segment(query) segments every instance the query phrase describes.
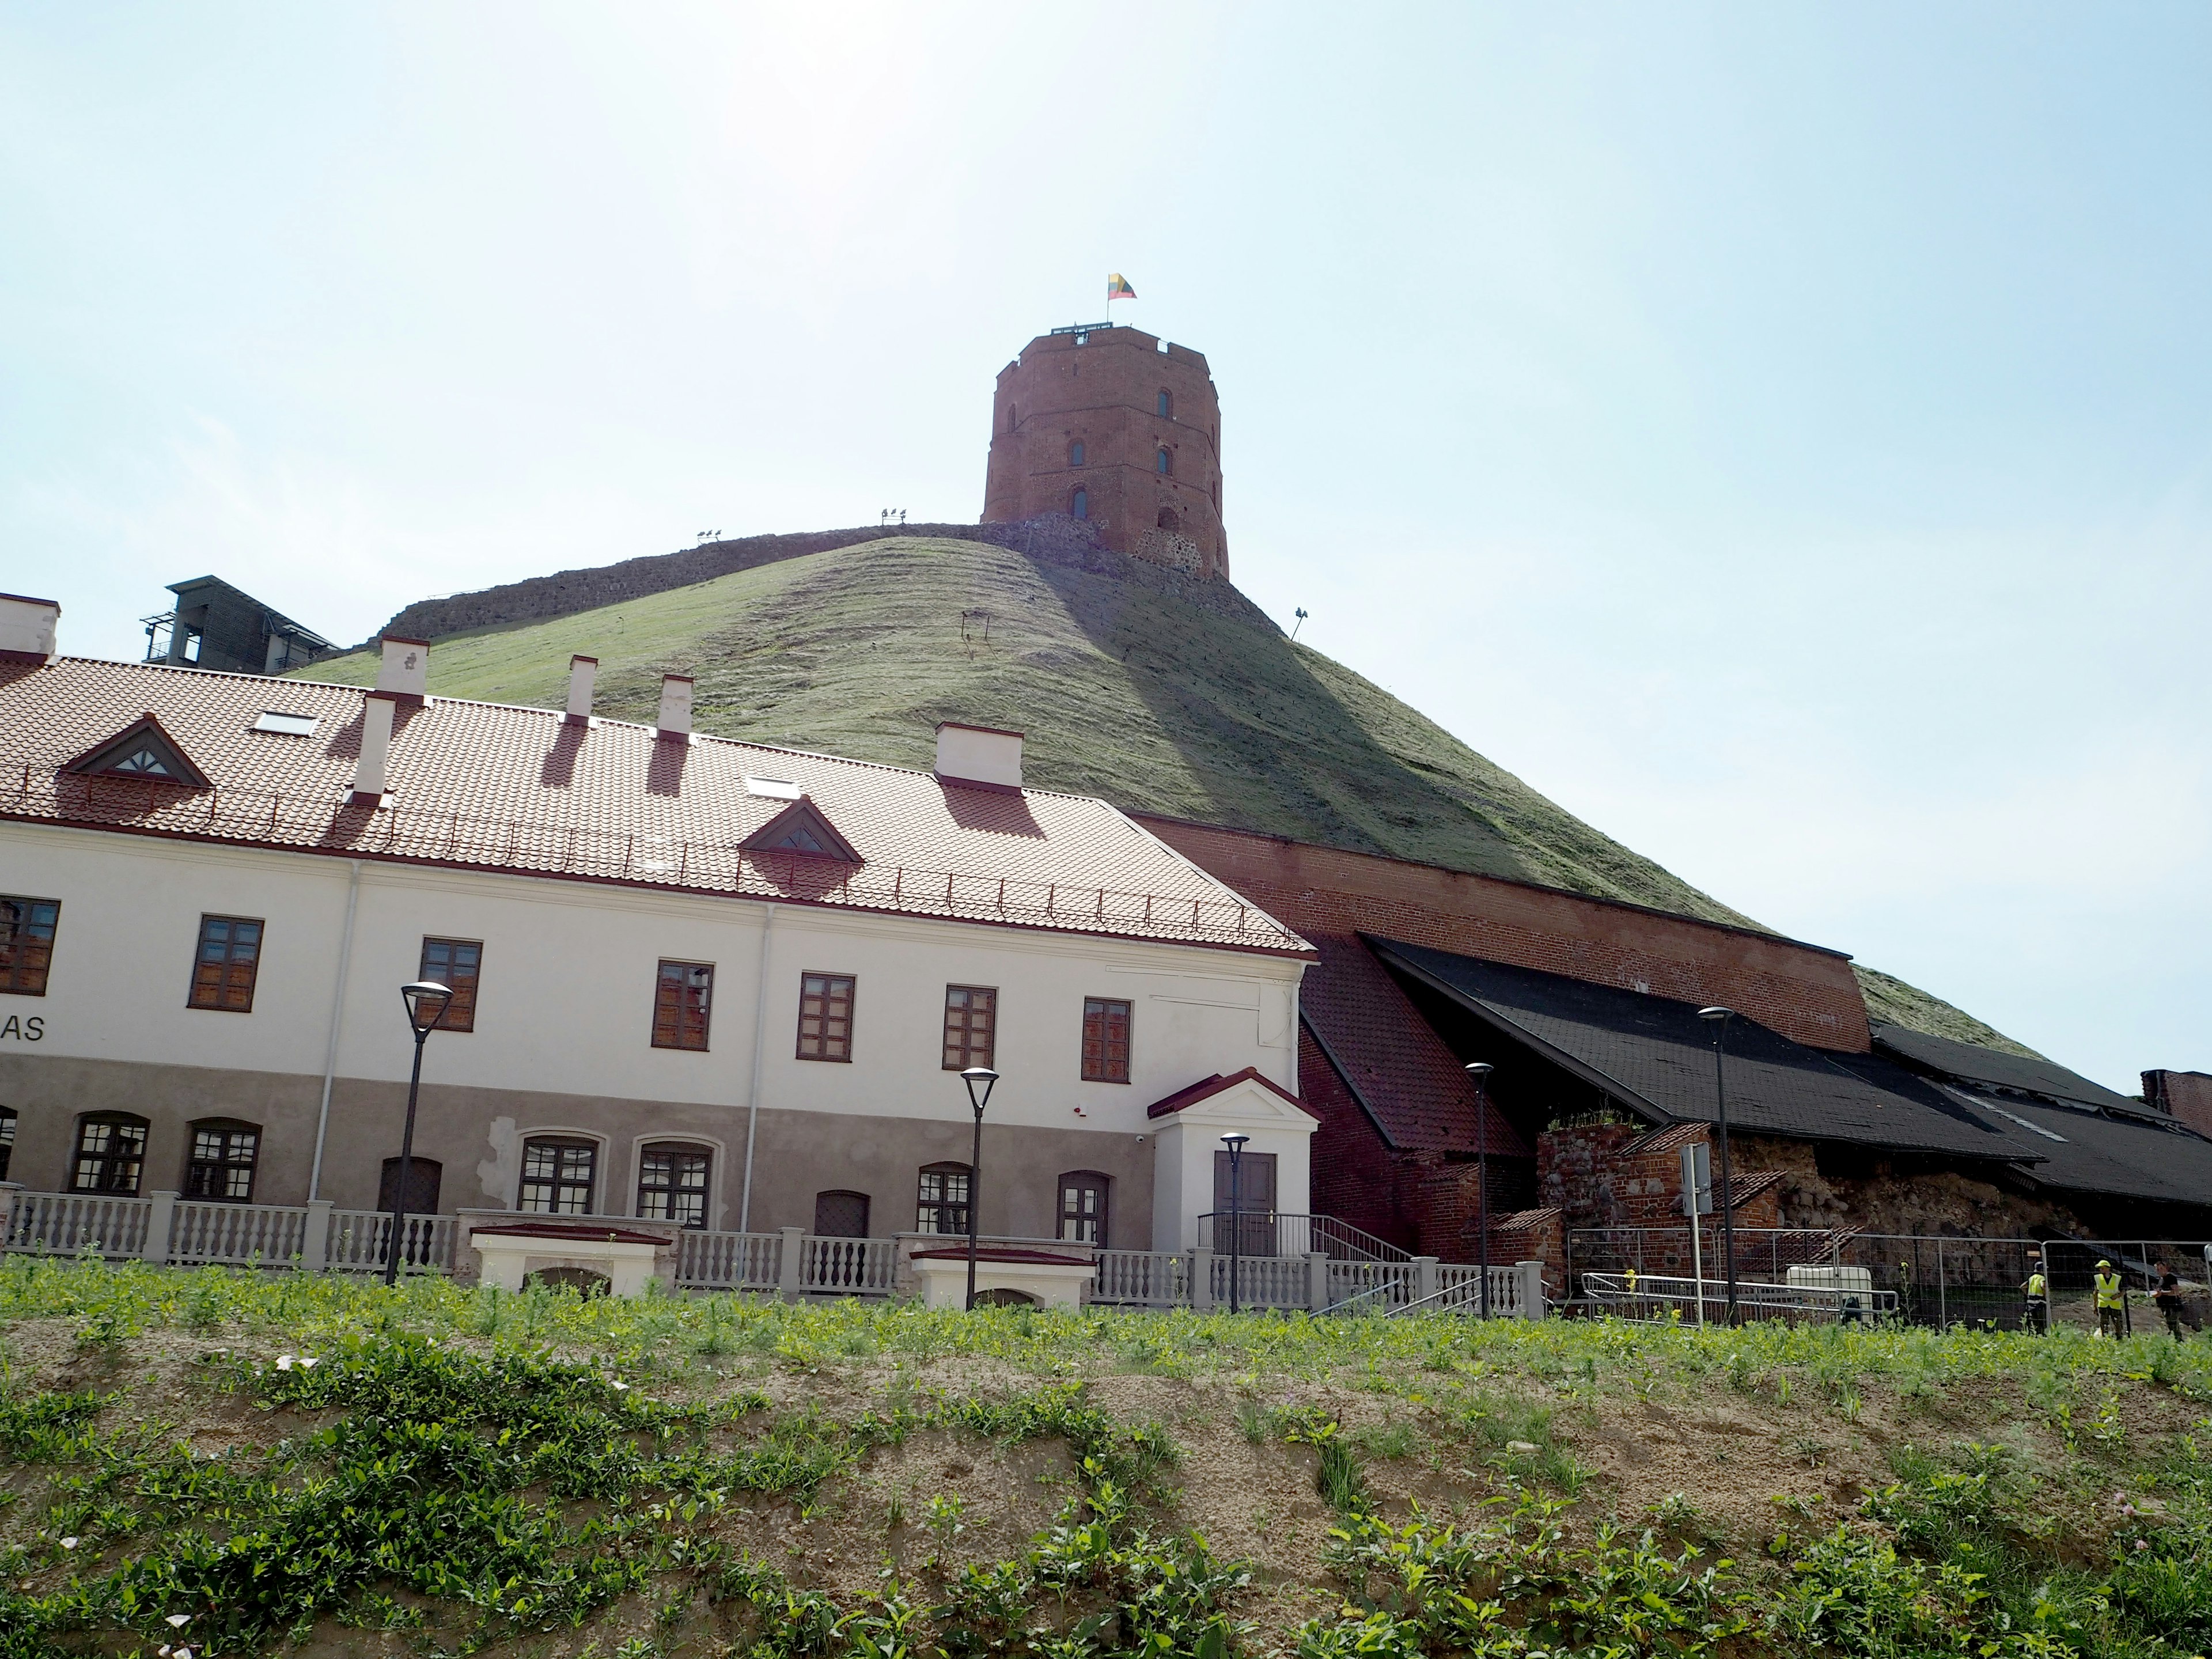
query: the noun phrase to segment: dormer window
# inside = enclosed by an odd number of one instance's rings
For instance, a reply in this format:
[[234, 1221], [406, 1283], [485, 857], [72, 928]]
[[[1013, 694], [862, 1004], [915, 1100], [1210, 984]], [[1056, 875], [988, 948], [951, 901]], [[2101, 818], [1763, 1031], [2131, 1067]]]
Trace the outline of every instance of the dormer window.
[[855, 865], [866, 862], [811, 799], [802, 796], [740, 845], [747, 852], [786, 852], [837, 860]]
[[67, 763], [64, 769], [82, 775], [114, 775], [137, 780], [159, 780], [193, 788], [210, 787], [210, 781], [149, 711], [121, 732]]

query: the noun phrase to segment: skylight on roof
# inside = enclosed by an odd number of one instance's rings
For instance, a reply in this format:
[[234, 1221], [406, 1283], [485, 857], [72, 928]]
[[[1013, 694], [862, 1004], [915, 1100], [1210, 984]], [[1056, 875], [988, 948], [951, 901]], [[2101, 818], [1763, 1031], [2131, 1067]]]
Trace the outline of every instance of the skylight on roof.
[[269, 710], [261, 713], [251, 729], [257, 732], [306, 737], [313, 735], [319, 721], [316, 715]]
[[799, 786], [790, 781], [748, 775], [744, 777], [744, 787], [749, 795], [760, 798], [792, 801], [799, 799], [803, 793]]

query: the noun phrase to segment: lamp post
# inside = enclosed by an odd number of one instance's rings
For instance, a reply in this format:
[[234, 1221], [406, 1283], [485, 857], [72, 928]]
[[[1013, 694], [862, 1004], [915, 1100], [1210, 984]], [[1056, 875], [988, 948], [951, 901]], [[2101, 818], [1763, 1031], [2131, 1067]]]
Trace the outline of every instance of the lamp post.
[[964, 1069], [959, 1073], [967, 1089], [974, 1115], [974, 1138], [969, 1173], [967, 1270], [965, 1310], [972, 1311], [975, 1304], [980, 1191], [981, 1128], [985, 1109], [999, 1076], [994, 1069], [978, 1066]]
[[1718, 1146], [1720, 1166], [1717, 1206], [1721, 1214], [1726, 1293], [1724, 1318], [1731, 1328], [1737, 1322], [1738, 1307], [1736, 1267], [1733, 1229], [1733, 1191], [1725, 1085], [1724, 1041], [1728, 1021], [1733, 1017], [1733, 1010], [1714, 1005], [1699, 1010], [1697, 1017], [1709, 1024], [1712, 1030], [1716, 1060]]
[[1486, 1157], [1489, 1110], [1486, 1091], [1487, 1079], [1495, 1068], [1486, 1062], [1471, 1062], [1463, 1067], [1474, 1082], [1478, 1098], [1478, 1209], [1480, 1316], [1486, 1320], [1490, 1316], [1489, 1238], [1487, 1222], [1487, 1188]]
[[448, 987], [434, 981], [419, 981], [403, 986], [401, 993], [414, 1039], [415, 1047], [385, 1277], [387, 1286], [396, 1284], [403, 1244], [404, 1226], [411, 1176], [411, 1146], [415, 1127], [423, 1050], [428, 1034], [441, 1021], [453, 994]]
[[1230, 1216], [1231, 1231], [1230, 1289], [1231, 1310], [1233, 1315], [1241, 1311], [1239, 1277], [1242, 1236], [1241, 1219], [1241, 1152], [1250, 1136], [1238, 1132], [1224, 1133], [1220, 1138], [1227, 1148], [1231, 1160], [1231, 1188]]

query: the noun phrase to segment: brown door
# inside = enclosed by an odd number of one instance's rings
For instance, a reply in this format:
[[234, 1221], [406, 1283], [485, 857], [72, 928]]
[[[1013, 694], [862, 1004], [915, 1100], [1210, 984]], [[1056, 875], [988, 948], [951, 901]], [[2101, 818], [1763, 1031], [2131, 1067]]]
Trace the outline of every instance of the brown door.
[[[1276, 1198], [1276, 1155], [1247, 1152], [1238, 1160], [1235, 1209], [1241, 1218], [1241, 1254], [1252, 1256], [1277, 1254], [1274, 1214]], [[1224, 1252], [1231, 1248], [1231, 1160], [1227, 1151], [1214, 1152], [1215, 1249]]]

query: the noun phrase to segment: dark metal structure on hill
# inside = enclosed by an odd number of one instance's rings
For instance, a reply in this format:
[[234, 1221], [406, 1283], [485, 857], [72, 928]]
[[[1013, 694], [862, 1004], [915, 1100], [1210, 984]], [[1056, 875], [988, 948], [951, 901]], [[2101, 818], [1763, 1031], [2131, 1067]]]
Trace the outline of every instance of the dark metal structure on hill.
[[218, 578], [210, 575], [168, 585], [176, 599], [173, 609], [144, 618], [148, 643], [145, 661], [224, 672], [275, 675], [315, 662], [337, 650], [331, 641]]

